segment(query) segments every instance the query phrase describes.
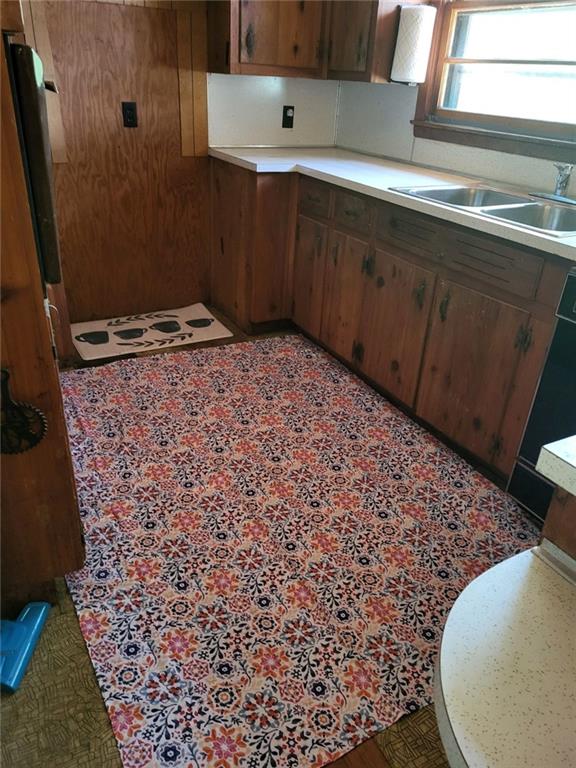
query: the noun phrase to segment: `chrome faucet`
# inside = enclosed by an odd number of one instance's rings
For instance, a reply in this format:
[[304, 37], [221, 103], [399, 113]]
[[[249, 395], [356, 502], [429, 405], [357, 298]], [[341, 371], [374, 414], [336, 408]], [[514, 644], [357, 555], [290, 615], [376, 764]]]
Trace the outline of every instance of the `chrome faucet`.
[[563, 197], [566, 195], [566, 191], [570, 178], [571, 173], [573, 168], [573, 164], [563, 163], [553, 163], [557, 170], [556, 183], [554, 193], [557, 196]]

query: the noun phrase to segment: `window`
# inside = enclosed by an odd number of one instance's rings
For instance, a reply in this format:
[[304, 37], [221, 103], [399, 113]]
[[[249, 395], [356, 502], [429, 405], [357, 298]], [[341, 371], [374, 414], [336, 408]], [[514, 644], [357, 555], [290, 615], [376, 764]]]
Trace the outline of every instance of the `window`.
[[550, 0], [537, 2], [453, 0], [442, 4], [434, 57], [429, 68], [428, 81], [420, 94], [414, 135], [563, 160], [576, 158], [576, 0]]

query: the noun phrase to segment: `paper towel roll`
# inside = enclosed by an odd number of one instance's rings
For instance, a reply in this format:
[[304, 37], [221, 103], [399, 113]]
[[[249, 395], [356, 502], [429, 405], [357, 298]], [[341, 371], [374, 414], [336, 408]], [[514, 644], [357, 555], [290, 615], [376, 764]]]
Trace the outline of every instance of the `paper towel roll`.
[[425, 81], [431, 45], [436, 14], [436, 7], [423, 5], [401, 7], [400, 22], [391, 75], [392, 81], [410, 83], [421, 83]]

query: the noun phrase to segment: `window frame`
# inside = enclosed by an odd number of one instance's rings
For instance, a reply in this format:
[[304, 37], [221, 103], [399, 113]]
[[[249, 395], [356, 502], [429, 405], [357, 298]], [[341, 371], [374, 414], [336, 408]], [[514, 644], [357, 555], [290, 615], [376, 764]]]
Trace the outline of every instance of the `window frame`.
[[[448, 47], [451, 41], [458, 11], [497, 8], [510, 8], [516, 6], [545, 6], [551, 4], [551, 0], [434, 0], [433, 5], [437, 6], [438, 11], [426, 81], [420, 88], [413, 125], [415, 138], [424, 138], [555, 160], [576, 162], [576, 125], [455, 111], [443, 109], [439, 103], [443, 81], [444, 65], [450, 59]], [[574, 5], [574, 0], [552, 0], [555, 5]]]

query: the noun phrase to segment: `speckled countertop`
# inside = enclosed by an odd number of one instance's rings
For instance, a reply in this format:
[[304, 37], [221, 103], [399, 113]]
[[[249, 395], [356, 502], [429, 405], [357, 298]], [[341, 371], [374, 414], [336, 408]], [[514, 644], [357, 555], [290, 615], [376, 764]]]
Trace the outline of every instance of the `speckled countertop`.
[[[446, 221], [468, 227], [531, 247], [576, 262], [576, 237], [559, 238], [520, 228], [510, 224], [467, 211], [412, 197], [393, 191], [390, 187], [402, 187], [468, 183], [479, 183], [479, 179], [337, 148], [235, 147], [210, 147], [209, 155], [257, 172], [296, 172], [426, 214], [438, 217]], [[503, 183], [493, 183], [497, 188], [508, 188]]]
[[536, 467], [538, 472], [563, 489], [576, 496], [576, 435], [546, 445], [541, 449]]
[[443, 635], [437, 676], [436, 705], [440, 730], [452, 765], [473, 768], [567, 768], [576, 764], [576, 587], [529, 550], [497, 565], [473, 581], [460, 595], [449, 615]]

